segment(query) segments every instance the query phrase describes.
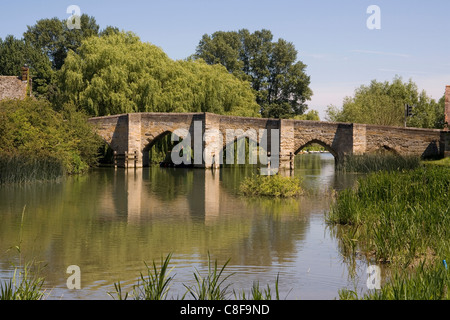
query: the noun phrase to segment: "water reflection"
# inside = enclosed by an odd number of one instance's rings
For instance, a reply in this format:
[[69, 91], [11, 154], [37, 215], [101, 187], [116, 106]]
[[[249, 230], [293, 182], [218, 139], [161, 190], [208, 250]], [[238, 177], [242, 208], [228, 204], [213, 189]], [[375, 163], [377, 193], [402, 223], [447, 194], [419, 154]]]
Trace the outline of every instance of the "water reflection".
[[[257, 171], [254, 167], [244, 166], [235, 168], [225, 168], [219, 171], [154, 167], [128, 170], [103, 168], [81, 177], [73, 177], [62, 182], [37, 184], [21, 187], [4, 187], [0, 189], [0, 277], [7, 277], [12, 263], [18, 264], [18, 255], [7, 248], [17, 245], [22, 209], [26, 205], [21, 261], [34, 256], [48, 265], [45, 269], [46, 285], [53, 288], [51, 298], [82, 299], [108, 299], [107, 292], [115, 281], [121, 280], [125, 285], [134, 283], [144, 266], [143, 261], [157, 260], [173, 251], [178, 283], [174, 290], [185, 289], [181, 284], [192, 280], [193, 267], [204, 268], [208, 251], [220, 264], [231, 258], [229, 272], [235, 272], [234, 285], [250, 288], [253, 280], [273, 281], [280, 272], [282, 290], [291, 291], [289, 298], [333, 298], [337, 296], [337, 289], [347, 285], [346, 270], [341, 261], [336, 243], [325, 230], [323, 215], [329, 207], [331, 199], [325, 192], [294, 200], [244, 199], [237, 192], [240, 181]], [[341, 188], [354, 182], [354, 177], [335, 174], [333, 156], [316, 154], [298, 158], [294, 174], [302, 176], [309, 187], [321, 190]], [[82, 291], [69, 291], [65, 286], [67, 277], [66, 268], [70, 265], [79, 265], [82, 272]]]

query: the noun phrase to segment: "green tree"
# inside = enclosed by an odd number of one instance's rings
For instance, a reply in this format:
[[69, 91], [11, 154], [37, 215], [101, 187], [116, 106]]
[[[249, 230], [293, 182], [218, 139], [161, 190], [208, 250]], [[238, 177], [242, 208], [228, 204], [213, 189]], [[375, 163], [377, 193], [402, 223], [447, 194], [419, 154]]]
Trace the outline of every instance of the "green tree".
[[63, 102], [72, 102], [92, 115], [97, 116], [135, 112], [213, 112], [221, 114], [228, 114], [258, 116], [258, 106], [249, 83], [241, 80], [230, 74], [221, 66], [211, 66], [202, 61], [173, 61], [159, 48], [148, 43], [143, 43], [135, 34], [122, 32], [113, 32], [108, 35], [86, 39], [76, 53], [70, 51], [59, 74], [60, 91]]
[[387, 81], [383, 82], [372, 80], [370, 85], [363, 85], [356, 89], [353, 97], [344, 97], [342, 109], [332, 105], [327, 108], [327, 120], [339, 122], [350, 122], [394, 126], [403, 126], [405, 121], [405, 104], [414, 106], [413, 115], [407, 119], [407, 126], [430, 128], [438, 128], [443, 126], [443, 99], [438, 103], [426, 95], [425, 91], [420, 92], [416, 84], [411, 79], [407, 82], [403, 82], [401, 77], [396, 76], [392, 82]]
[[304, 114], [295, 116], [294, 119], [299, 120], [319, 121], [320, 121], [320, 117], [318, 111], [316, 110], [311, 110]]
[[27, 27], [27, 31], [24, 33], [24, 37], [27, 42], [40, 49], [45, 54], [46, 54], [52, 63], [53, 69], [58, 70], [62, 67], [69, 51], [71, 50], [76, 52], [82, 41], [92, 36], [99, 36], [99, 27], [94, 17], [83, 14], [80, 18], [80, 29], [69, 29], [67, 25], [67, 20], [61, 20], [57, 18], [38, 20], [35, 25]]
[[265, 29], [251, 33], [246, 28], [238, 31], [227, 32], [219, 31], [209, 35], [205, 34], [197, 47], [194, 58], [204, 60], [209, 64], [221, 64], [226, 67], [229, 72], [244, 80], [250, 81], [256, 93], [257, 101], [260, 107], [261, 114], [266, 117], [289, 118], [303, 114], [307, 109], [306, 101], [311, 99], [312, 92], [309, 87], [310, 77], [306, 75], [306, 65], [297, 59], [297, 51], [293, 44], [282, 39], [274, 42], [272, 33]]
[[39, 96], [46, 95], [48, 90], [48, 86], [51, 82], [55, 72], [51, 69], [51, 61], [42, 53], [23, 39], [15, 39], [12, 35], [8, 35], [3, 41], [0, 37], [0, 75], [13, 76], [21, 76], [21, 67], [27, 65], [30, 69], [30, 75], [33, 80], [33, 92], [35, 96]]

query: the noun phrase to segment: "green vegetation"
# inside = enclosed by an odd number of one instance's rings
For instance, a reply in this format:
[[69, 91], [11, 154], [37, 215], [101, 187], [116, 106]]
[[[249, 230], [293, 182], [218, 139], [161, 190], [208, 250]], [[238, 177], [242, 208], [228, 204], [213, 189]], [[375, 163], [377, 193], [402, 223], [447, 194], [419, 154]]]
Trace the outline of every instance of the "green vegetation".
[[25, 265], [23, 269], [15, 268], [13, 278], [0, 284], [0, 300], [42, 300], [45, 296], [45, 290], [43, 290], [44, 278], [38, 277], [36, 275], [32, 270], [33, 263], [28, 263], [30, 264]]
[[437, 261], [433, 264], [428, 264], [422, 263], [413, 270], [396, 270], [389, 279], [389, 282], [382, 286], [380, 290], [371, 291], [360, 296], [356, 291], [345, 289], [339, 291], [339, 298], [342, 300], [356, 300], [360, 299], [367, 300], [450, 300], [450, 271], [444, 267], [442, 263]]
[[358, 252], [366, 256], [368, 260], [377, 263], [387, 263], [389, 267], [385, 285], [379, 290], [371, 291], [360, 297], [357, 292], [346, 289], [339, 291], [340, 299], [411, 299], [415, 300], [430, 299], [449, 299], [449, 287], [450, 281], [449, 272], [442, 262], [450, 257], [450, 217], [449, 213], [450, 179], [450, 169], [444, 166], [434, 165], [423, 165], [411, 170], [371, 173], [366, 177], [360, 179], [355, 189], [348, 189], [339, 193], [336, 200], [327, 216], [327, 223], [338, 227], [338, 233], [343, 253], [347, 256], [354, 256]]
[[250, 292], [247, 296], [245, 293], [245, 291], [240, 294], [235, 294], [237, 299], [240, 300], [280, 300], [279, 291], [279, 277], [278, 275], [275, 284], [275, 298], [272, 297], [272, 290], [269, 284], [268, 283], [266, 288], [262, 290], [258, 281], [254, 282]]
[[37, 179], [42, 180], [52, 179], [61, 176], [65, 173], [74, 174], [85, 172], [89, 167], [95, 165], [97, 160], [97, 153], [100, 141], [88, 123], [84, 114], [77, 112], [73, 106], [67, 105], [59, 112], [54, 111], [49, 102], [39, 100], [28, 99], [24, 100], [5, 100], [0, 102], [0, 182], [24, 182]]
[[230, 260], [225, 263], [219, 271], [218, 267], [217, 260], [215, 261], [213, 267], [211, 261], [210, 255], [208, 252], [208, 271], [207, 275], [202, 277], [201, 273], [196, 269], [194, 276], [196, 282], [196, 286], [192, 287], [186, 286], [189, 294], [196, 300], [226, 300], [228, 291], [229, 285], [224, 285], [225, 281], [230, 278], [232, 274], [226, 276], [222, 276], [226, 267]]
[[228, 32], [219, 31], [209, 35], [205, 34], [200, 41], [195, 54], [193, 58], [203, 60], [212, 65], [221, 64], [231, 73], [237, 77], [250, 82], [256, 93], [256, 100], [259, 105], [261, 114], [265, 117], [288, 118], [304, 114], [307, 109], [306, 101], [311, 99], [312, 91], [309, 87], [311, 78], [305, 74], [306, 66], [303, 62], [297, 60], [297, 51], [293, 44], [283, 39], [274, 40], [271, 31], [265, 29], [251, 33], [246, 28], [241, 30]]
[[278, 174], [276, 175], [253, 175], [243, 180], [241, 184], [239, 189], [240, 193], [246, 196], [264, 196], [286, 198], [298, 196], [302, 194], [301, 180], [297, 177], [285, 177]]
[[0, 184], [19, 183], [26, 183], [34, 181], [39, 181], [54, 180], [64, 176], [65, 174], [65, 169], [61, 161], [55, 158], [45, 157], [44, 159], [37, 156], [30, 156], [26, 154], [17, 154], [10, 156], [2, 154], [0, 157]]
[[[167, 296], [173, 277], [168, 276], [174, 268], [168, 269], [172, 254], [170, 254], [163, 260], [161, 257], [161, 266], [159, 270], [154, 261], [151, 267], [146, 263], [145, 263], [147, 270], [147, 278], [141, 273], [139, 282], [135, 285], [133, 287], [132, 295], [135, 300], [165, 300]], [[118, 300], [127, 300], [129, 295], [127, 292], [123, 295], [120, 282], [114, 284], [116, 292], [114, 293], [107, 293], [112, 297], [117, 296]]]
[[421, 162], [425, 165], [438, 166], [450, 167], [450, 157], [449, 157], [438, 160], [429, 160]]
[[337, 169], [341, 171], [355, 172], [366, 173], [382, 171], [396, 171], [409, 170], [417, 168], [421, 165], [420, 157], [414, 156], [401, 156], [388, 153], [384, 154], [377, 153], [375, 154], [355, 155], [353, 154], [345, 156], [342, 162], [338, 163]]
[[85, 109], [90, 115], [97, 116], [135, 112], [208, 112], [246, 116], [258, 116], [258, 106], [249, 84], [228, 73], [224, 67], [219, 65], [211, 66], [202, 61], [173, 61], [159, 48], [148, 43], [144, 43], [134, 34], [121, 32], [101, 37], [92, 37], [84, 41], [76, 53], [69, 53], [59, 74], [61, 93], [61, 101], [73, 103]]
[[373, 80], [368, 86], [364, 85], [355, 90], [354, 97], [345, 97], [342, 108], [340, 109], [334, 106], [329, 106], [327, 110], [327, 116], [328, 120], [338, 122], [348, 122], [395, 126], [404, 126], [405, 116], [405, 103], [414, 106], [413, 115], [407, 119], [407, 125], [411, 127], [430, 128], [443, 128], [444, 124], [444, 117], [445, 99], [443, 97], [437, 102], [426, 95], [425, 91], [419, 92], [417, 85], [411, 80], [408, 82], [403, 82], [401, 78], [395, 77], [391, 83], [387, 82], [380, 82]]
[[360, 179], [356, 188], [340, 192], [327, 217], [328, 223], [346, 225], [348, 229], [346, 233], [351, 234], [351, 238], [359, 250], [373, 256], [377, 261], [381, 261], [408, 265], [417, 261], [430, 254], [443, 259], [449, 254], [450, 228], [449, 204], [450, 184], [450, 169], [441, 167], [421, 167], [414, 170], [403, 172], [382, 172], [369, 174], [366, 178]]
[[[114, 284], [115, 292], [108, 293], [112, 298], [120, 300], [126, 300], [129, 298], [136, 300], [167, 300], [170, 286], [175, 277], [169, 277], [169, 275], [174, 268], [169, 269], [169, 265], [172, 255], [170, 253], [165, 259], [161, 259], [161, 267], [158, 269], [154, 261], [152, 268], [146, 264], [148, 273], [147, 278], [143, 277], [142, 273], [137, 285], [133, 286], [131, 295], [127, 292], [123, 292], [120, 282]], [[195, 285], [191, 286], [184, 285], [187, 291], [180, 299], [185, 299], [188, 294], [194, 299], [203, 301], [208, 300], [226, 300], [231, 297], [230, 284], [228, 281], [233, 274], [224, 275], [224, 273], [230, 259], [220, 268], [216, 259], [213, 263], [208, 252], [208, 270], [207, 274], [202, 276], [196, 268], [194, 273]], [[264, 291], [261, 290], [258, 282], [254, 282], [250, 295], [246, 295], [244, 291], [240, 294], [233, 290], [235, 297], [240, 299], [251, 300], [272, 300], [272, 291], [269, 285]], [[278, 285], [279, 279], [277, 276], [275, 287], [275, 299], [279, 300], [279, 292]]]

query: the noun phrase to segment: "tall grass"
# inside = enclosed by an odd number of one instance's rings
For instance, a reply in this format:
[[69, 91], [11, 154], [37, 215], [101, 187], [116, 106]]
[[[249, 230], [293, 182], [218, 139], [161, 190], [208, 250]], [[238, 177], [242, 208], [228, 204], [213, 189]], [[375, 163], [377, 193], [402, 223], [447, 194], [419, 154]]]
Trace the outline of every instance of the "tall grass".
[[402, 156], [391, 154], [376, 153], [376, 154], [355, 155], [353, 154], [344, 156], [344, 159], [338, 164], [337, 169], [340, 171], [354, 172], [367, 173], [379, 171], [398, 171], [415, 169], [421, 165], [420, 157], [414, 156]]
[[450, 169], [442, 167], [421, 167], [415, 170], [404, 172], [383, 172], [370, 174], [365, 178], [359, 180], [357, 187], [340, 192], [327, 217], [327, 223], [345, 225], [353, 240], [356, 249], [373, 255], [376, 260], [386, 262], [397, 262], [403, 264], [413, 263], [429, 255], [442, 256], [448, 254], [450, 250]]
[[330, 225], [338, 226], [338, 237], [343, 254], [354, 256], [356, 252], [363, 253], [371, 263], [389, 263], [387, 282], [381, 289], [368, 293], [361, 297], [354, 291], [345, 289], [339, 292], [340, 299], [415, 299], [449, 299], [449, 291], [450, 279], [448, 269], [442, 265], [442, 261], [447, 260], [450, 255], [450, 168], [442, 166], [421, 166], [413, 170], [371, 173], [359, 180], [355, 188], [345, 190], [339, 193], [326, 218]]
[[61, 177], [65, 175], [65, 170], [61, 161], [50, 157], [41, 157], [21, 155], [0, 155], [0, 184], [19, 183], [26, 183], [34, 181], [38, 181], [53, 180]]
[[437, 261], [437, 262], [429, 264], [422, 262], [413, 270], [406, 270], [398, 269], [393, 271], [389, 281], [378, 290], [372, 290], [360, 296], [356, 291], [344, 289], [339, 291], [339, 299], [342, 300], [429, 300], [450, 300], [450, 271]]

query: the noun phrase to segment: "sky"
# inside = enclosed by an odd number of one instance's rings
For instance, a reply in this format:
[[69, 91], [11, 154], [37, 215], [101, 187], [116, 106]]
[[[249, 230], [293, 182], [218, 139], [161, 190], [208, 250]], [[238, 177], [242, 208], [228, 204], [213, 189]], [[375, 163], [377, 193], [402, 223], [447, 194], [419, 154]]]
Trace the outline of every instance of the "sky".
[[[158, 46], [172, 59], [184, 59], [194, 53], [202, 36], [217, 31], [235, 31], [245, 28], [252, 32], [263, 29], [271, 30], [275, 40], [280, 38], [293, 43], [298, 52], [298, 59], [307, 65], [306, 73], [312, 78], [310, 86], [314, 93], [312, 100], [308, 102], [309, 109], [318, 110], [321, 118], [325, 119], [325, 109], [330, 105], [341, 107], [344, 97], [353, 95], [355, 89], [362, 85], [368, 85], [372, 80], [391, 81], [398, 75], [405, 81], [412, 80], [431, 97], [437, 100], [443, 96], [446, 85], [450, 85], [450, 0], [414, 0], [315, 0], [280, 0], [276, 1], [256, 0], [171, 0], [160, 1], [72, 0], [35, 0], [7, 1], [3, 0], [0, 5], [0, 39], [10, 35], [21, 38], [28, 27], [35, 24], [38, 19], [57, 17], [64, 20], [72, 16], [66, 9], [72, 5], [78, 6], [82, 14], [93, 16], [102, 29], [111, 26], [137, 34], [143, 42], [148, 42]], [[367, 9], [373, 5], [379, 8], [379, 15]]]

